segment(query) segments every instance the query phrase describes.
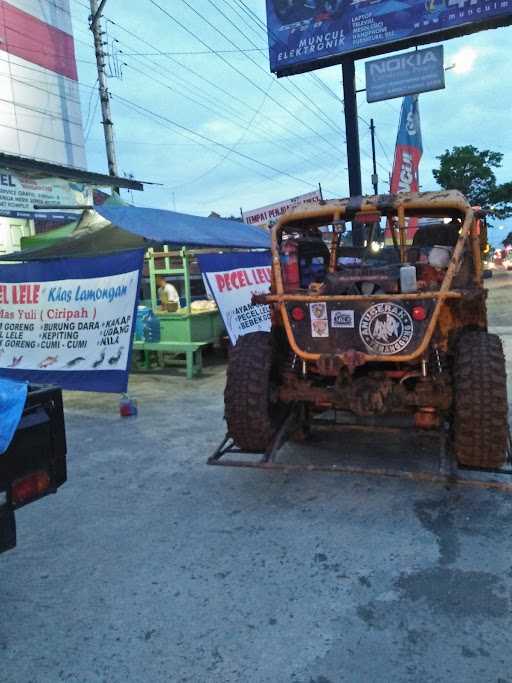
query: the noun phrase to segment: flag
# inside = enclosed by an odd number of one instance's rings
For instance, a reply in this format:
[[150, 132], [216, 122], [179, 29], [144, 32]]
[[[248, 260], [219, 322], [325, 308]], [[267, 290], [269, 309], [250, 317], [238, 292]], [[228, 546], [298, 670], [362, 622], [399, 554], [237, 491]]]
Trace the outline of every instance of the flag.
[[[396, 144], [393, 168], [390, 185], [390, 193], [407, 192], [414, 192], [419, 190], [419, 164], [422, 154], [422, 143], [418, 99], [417, 95], [404, 97], [401, 110], [399, 127]], [[408, 224], [407, 239], [411, 240], [417, 228], [417, 219], [411, 219]], [[387, 233], [385, 237], [391, 237]]]

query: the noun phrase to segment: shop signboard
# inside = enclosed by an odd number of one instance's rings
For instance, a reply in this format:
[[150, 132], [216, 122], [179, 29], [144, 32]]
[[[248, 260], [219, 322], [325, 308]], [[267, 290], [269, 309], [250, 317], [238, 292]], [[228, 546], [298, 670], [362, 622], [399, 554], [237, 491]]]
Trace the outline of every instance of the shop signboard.
[[28, 262], [20, 265], [0, 265], [0, 375], [29, 381], [35, 384], [55, 384], [67, 389], [90, 391], [126, 392], [135, 318], [135, 309], [143, 260], [143, 250], [90, 258], [60, 259], [51, 263], [51, 269], [45, 261]]
[[243, 221], [247, 224], [269, 229], [276, 223], [281, 216], [289, 210], [303, 204], [316, 204], [322, 200], [320, 190], [316, 190], [311, 192], [246, 212], [242, 212]]
[[33, 218], [39, 216], [38, 212], [34, 207], [50, 206], [54, 207], [63, 206], [69, 207], [75, 205], [79, 207], [93, 204], [93, 188], [84, 184], [57, 178], [41, 178], [31, 175], [16, 173], [4, 168], [0, 168], [0, 216], [25, 218], [29, 217]]
[[261, 252], [222, 254], [209, 254], [199, 255], [198, 259], [201, 271], [207, 283], [207, 288], [215, 300], [227, 330], [231, 343], [235, 344], [238, 337], [251, 332], [262, 331], [270, 331], [270, 308], [266, 305], [252, 305], [251, 300], [253, 294], [268, 293], [271, 280], [271, 259], [269, 251]]
[[366, 97], [368, 103], [441, 89], [445, 88], [443, 46], [435, 46], [433, 47], [406, 53], [397, 54], [365, 63], [366, 79]]
[[270, 64], [270, 70], [280, 76], [308, 71], [338, 63], [347, 55], [354, 59], [401, 49], [422, 43], [435, 42], [489, 28], [512, 24], [512, 0], [267, 0], [267, 23]]

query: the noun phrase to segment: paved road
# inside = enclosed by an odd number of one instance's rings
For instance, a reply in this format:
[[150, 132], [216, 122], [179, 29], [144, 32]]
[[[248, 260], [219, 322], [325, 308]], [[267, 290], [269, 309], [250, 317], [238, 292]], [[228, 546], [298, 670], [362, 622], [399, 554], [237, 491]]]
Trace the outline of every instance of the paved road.
[[[19, 513], [19, 548], [0, 557], [0, 681], [4, 683], [109, 682], [271, 683], [406, 682], [512, 683], [511, 616], [512, 586], [512, 495], [489, 491], [452, 490], [437, 485], [326, 474], [275, 474], [205, 467], [205, 459], [222, 436], [223, 366], [212, 366], [203, 379], [191, 382], [175, 377], [135, 377], [131, 386], [140, 403], [140, 417], [121, 421], [112, 396], [68, 395], [66, 400], [69, 447], [69, 481], [59, 494]], [[380, 454], [399, 450], [406, 459], [421, 456], [433, 445], [403, 437], [394, 442], [378, 434], [374, 439]], [[490, 288], [492, 314], [509, 342], [506, 298]], [[370, 456], [370, 441], [361, 437], [343, 441], [343, 450], [358, 458]]]

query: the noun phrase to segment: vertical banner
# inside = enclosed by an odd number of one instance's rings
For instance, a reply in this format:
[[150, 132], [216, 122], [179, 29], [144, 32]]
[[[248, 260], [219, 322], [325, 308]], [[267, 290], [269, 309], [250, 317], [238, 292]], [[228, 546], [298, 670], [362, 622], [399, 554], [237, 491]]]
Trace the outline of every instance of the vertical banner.
[[137, 301], [144, 251], [137, 250], [89, 258], [62, 259], [0, 266], [0, 375], [28, 381], [35, 384], [55, 384], [65, 389], [110, 392], [126, 392]]
[[[390, 187], [390, 193], [407, 192], [415, 192], [419, 190], [419, 165], [422, 154], [422, 142], [418, 99], [417, 95], [403, 97], [399, 127], [396, 144], [394, 161]], [[410, 219], [408, 224], [407, 239], [411, 241], [417, 228], [417, 219]], [[386, 230], [386, 238], [391, 238], [390, 234]]]
[[252, 305], [251, 300], [253, 294], [268, 293], [270, 288], [271, 278], [271, 256], [269, 252], [255, 252], [253, 253], [209, 254], [199, 255], [198, 259], [201, 271], [207, 282], [209, 290], [214, 298], [224, 322], [232, 344], [235, 344], [238, 337], [251, 332], [262, 331], [270, 331], [270, 308], [266, 305]]

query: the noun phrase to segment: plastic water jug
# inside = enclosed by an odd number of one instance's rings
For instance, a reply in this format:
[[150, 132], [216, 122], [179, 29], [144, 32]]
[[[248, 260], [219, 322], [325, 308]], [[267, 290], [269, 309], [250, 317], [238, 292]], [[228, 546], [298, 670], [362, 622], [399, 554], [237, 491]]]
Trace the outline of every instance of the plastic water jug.
[[144, 337], [144, 329], [145, 319], [152, 310], [146, 306], [139, 305], [137, 309], [135, 331], [135, 341], [142, 341]]
[[400, 267], [400, 284], [402, 293], [415, 292], [417, 291], [416, 272], [415, 266], [409, 265], [404, 265]]
[[144, 318], [143, 329], [143, 341], [150, 343], [154, 343], [159, 342], [161, 337], [160, 330], [160, 321], [158, 317], [150, 309]]

